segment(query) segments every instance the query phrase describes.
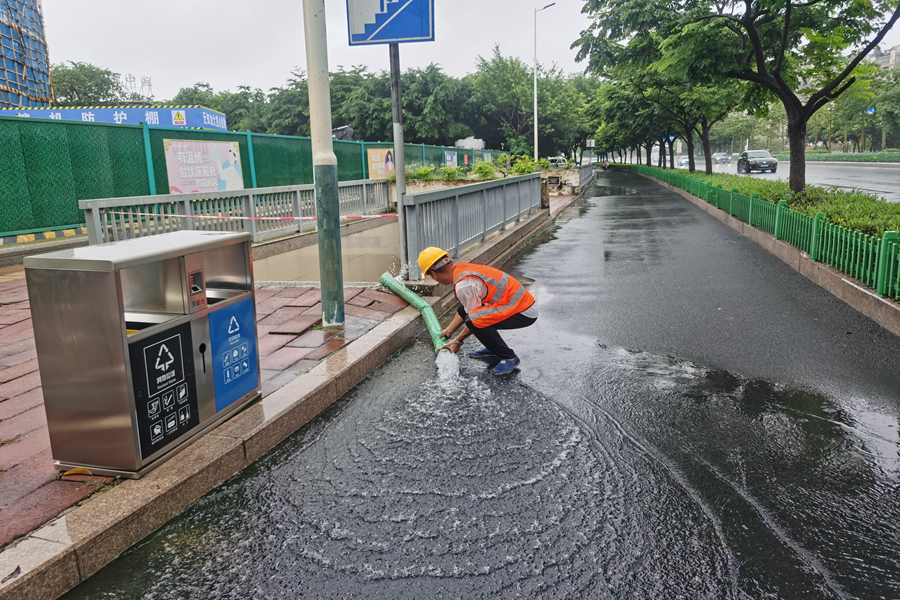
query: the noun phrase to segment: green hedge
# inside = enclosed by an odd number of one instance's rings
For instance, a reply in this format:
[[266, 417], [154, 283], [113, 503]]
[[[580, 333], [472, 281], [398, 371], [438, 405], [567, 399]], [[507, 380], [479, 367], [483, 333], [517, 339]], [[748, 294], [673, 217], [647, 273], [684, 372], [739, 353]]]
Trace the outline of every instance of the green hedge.
[[881, 237], [885, 231], [900, 231], [900, 204], [888, 202], [874, 195], [834, 188], [826, 188], [808, 185], [803, 193], [799, 194], [792, 193], [786, 181], [746, 177], [742, 175], [727, 174], [683, 173], [679, 171], [680, 174], [717, 186], [721, 184], [726, 190], [737, 189], [739, 193], [748, 196], [758, 194], [760, 199], [776, 205], [780, 200], [787, 200], [789, 207], [796, 211], [813, 217], [819, 212], [825, 212], [827, 222]]
[[[832, 154], [824, 153], [812, 153], [808, 152], [806, 155], [806, 161], [841, 162], [865, 162], [896, 163], [900, 162], [900, 153], [888, 151], [889, 152], [865, 153], [836, 153]], [[778, 160], [789, 161], [790, 157], [789, 153], [779, 153], [774, 155]]]

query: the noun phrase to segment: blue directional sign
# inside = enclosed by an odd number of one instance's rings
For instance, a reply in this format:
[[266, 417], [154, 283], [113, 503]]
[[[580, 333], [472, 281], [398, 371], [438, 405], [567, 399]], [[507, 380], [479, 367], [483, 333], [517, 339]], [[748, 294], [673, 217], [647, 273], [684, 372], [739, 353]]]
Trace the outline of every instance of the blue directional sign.
[[876, 112], [876, 110], [873, 106], [865, 111], [867, 115], [868, 114], [875, 114]]
[[349, 35], [349, 44], [353, 46], [429, 41], [434, 41], [434, 0], [347, 0]]

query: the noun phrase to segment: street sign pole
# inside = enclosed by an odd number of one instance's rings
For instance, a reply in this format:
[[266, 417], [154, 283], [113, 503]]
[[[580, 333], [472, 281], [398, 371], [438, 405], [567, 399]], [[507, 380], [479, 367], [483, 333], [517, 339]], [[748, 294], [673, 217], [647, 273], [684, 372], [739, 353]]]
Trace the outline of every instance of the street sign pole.
[[313, 158], [322, 308], [322, 326], [330, 328], [343, 328], [345, 319], [344, 304], [337, 163], [332, 140], [332, 126], [325, 12], [325, 0], [303, 0], [304, 23], [307, 59], [311, 133]]
[[401, 270], [401, 276], [406, 278], [410, 272], [406, 232], [404, 198], [406, 191], [404, 140], [402, 118], [402, 100], [400, 82], [399, 44], [389, 44], [390, 58], [394, 148], [394, 162], [396, 178], [397, 201]]
[[406, 191], [404, 141], [402, 123], [402, 99], [400, 83], [399, 43], [431, 41], [435, 40], [434, 27], [434, 0], [388, 0], [347, 0], [349, 46], [360, 46], [378, 44], [389, 44], [394, 145], [394, 166], [396, 178], [398, 223], [399, 228], [401, 275], [405, 277], [410, 273], [410, 260], [406, 231], [405, 208], [402, 202]]

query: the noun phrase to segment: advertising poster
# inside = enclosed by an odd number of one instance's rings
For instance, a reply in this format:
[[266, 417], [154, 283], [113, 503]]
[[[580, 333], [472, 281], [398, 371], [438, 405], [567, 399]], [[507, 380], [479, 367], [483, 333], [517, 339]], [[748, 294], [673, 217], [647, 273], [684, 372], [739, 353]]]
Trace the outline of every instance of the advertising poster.
[[369, 179], [385, 179], [391, 174], [395, 174], [394, 163], [394, 155], [393, 150], [386, 148], [378, 148], [376, 149], [367, 149], [369, 174]]
[[445, 151], [445, 160], [444, 162], [446, 167], [450, 167], [454, 168], [458, 166], [457, 161], [457, 151]]
[[164, 139], [164, 146], [169, 186], [169, 193], [175, 194], [240, 190], [244, 188], [239, 146], [238, 142], [221, 142], [178, 140]]

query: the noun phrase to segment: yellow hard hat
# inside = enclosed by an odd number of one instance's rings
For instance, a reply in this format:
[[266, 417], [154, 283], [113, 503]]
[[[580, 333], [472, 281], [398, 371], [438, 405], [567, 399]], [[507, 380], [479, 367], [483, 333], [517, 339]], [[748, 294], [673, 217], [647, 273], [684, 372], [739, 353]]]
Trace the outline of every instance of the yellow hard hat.
[[429, 247], [420, 252], [418, 259], [418, 266], [423, 274], [427, 274], [430, 269], [440, 260], [445, 257], [449, 257], [448, 253], [440, 248], [433, 247]]

